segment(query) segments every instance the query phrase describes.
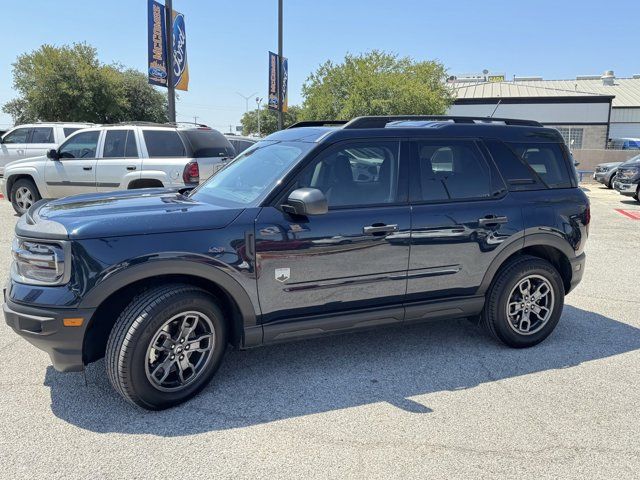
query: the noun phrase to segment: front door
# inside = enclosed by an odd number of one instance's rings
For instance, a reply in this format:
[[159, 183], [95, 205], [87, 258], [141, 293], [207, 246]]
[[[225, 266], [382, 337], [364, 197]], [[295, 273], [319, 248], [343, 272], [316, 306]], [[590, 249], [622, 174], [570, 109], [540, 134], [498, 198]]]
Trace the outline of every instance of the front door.
[[47, 159], [45, 170], [45, 182], [50, 197], [57, 198], [75, 194], [96, 192], [96, 156], [101, 130], [91, 130], [76, 133], [67, 139], [58, 150], [60, 159], [56, 160]]
[[410, 209], [406, 201], [408, 182], [406, 174], [400, 170], [400, 141], [379, 141], [357, 142], [349, 141], [330, 148], [311, 161], [284, 192], [283, 199], [294, 189], [304, 187], [318, 188], [327, 196], [329, 210], [327, 214], [305, 217], [293, 216], [283, 212], [277, 205], [263, 208], [256, 221], [256, 258], [260, 304], [264, 323], [281, 322], [317, 315], [329, 315], [368, 309], [381, 309], [395, 305], [399, 307], [396, 314], [379, 321], [402, 321], [404, 311], [401, 307], [406, 287], [406, 271], [409, 254], [408, 242], [400, 239], [409, 237]]
[[97, 190], [100, 192], [111, 191], [117, 189], [127, 189], [130, 183], [141, 177], [142, 161], [138, 153], [136, 138], [136, 132], [132, 129], [111, 129], [106, 131], [103, 150], [101, 155], [97, 162], [96, 169], [96, 176]]
[[[472, 140], [417, 140], [410, 143], [412, 163], [411, 188], [412, 218], [411, 249], [408, 277], [407, 302], [411, 303], [473, 295], [479, 287], [490, 264], [503, 244], [514, 240], [523, 229], [522, 207], [507, 194], [504, 184], [492, 162], [483, 155], [481, 146]], [[406, 320], [411, 320], [409, 308]]]

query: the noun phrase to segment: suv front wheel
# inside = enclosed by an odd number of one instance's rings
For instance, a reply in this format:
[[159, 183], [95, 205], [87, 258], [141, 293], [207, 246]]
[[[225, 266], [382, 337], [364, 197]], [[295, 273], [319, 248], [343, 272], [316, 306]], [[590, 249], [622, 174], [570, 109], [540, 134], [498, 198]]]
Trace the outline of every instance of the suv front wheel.
[[489, 291], [481, 318], [484, 325], [491, 334], [510, 347], [519, 348], [531, 347], [543, 341], [555, 328], [560, 318], [564, 303], [564, 289], [562, 279], [552, 264], [540, 258], [527, 255], [517, 258], [499, 271]]
[[9, 193], [11, 202], [14, 209], [18, 215], [23, 215], [36, 202], [41, 199], [38, 189], [32, 180], [23, 178], [14, 182]]
[[227, 331], [222, 312], [207, 292], [194, 286], [182, 284], [171, 284], [151, 289], [136, 297], [120, 315], [109, 337], [106, 352], [106, 364], [108, 377], [114, 388], [129, 402], [150, 410], [159, 410], [171, 407], [187, 400], [203, 389], [220, 366], [227, 344]]

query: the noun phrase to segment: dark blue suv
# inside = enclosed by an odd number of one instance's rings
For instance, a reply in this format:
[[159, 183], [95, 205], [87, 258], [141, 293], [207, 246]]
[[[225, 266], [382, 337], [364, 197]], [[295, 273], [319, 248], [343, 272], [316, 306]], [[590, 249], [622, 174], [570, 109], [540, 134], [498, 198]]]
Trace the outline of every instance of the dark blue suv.
[[538, 344], [552, 332], [561, 316], [565, 296], [583, 276], [590, 211], [588, 199], [578, 187], [570, 155], [558, 132], [531, 121], [457, 117], [361, 117], [348, 122], [306, 122], [276, 133], [257, 143], [196, 189], [189, 192], [154, 189], [85, 195], [36, 203], [16, 226], [11, 279], [5, 293], [4, 315], [8, 324], [19, 334], [49, 354], [56, 370], [73, 372], [106, 355], [106, 372], [115, 389], [128, 401], [148, 409], [162, 409], [186, 400], [204, 387], [218, 368], [229, 344], [242, 349], [283, 341], [383, 325], [465, 317], [475, 319], [504, 344], [518, 348]]

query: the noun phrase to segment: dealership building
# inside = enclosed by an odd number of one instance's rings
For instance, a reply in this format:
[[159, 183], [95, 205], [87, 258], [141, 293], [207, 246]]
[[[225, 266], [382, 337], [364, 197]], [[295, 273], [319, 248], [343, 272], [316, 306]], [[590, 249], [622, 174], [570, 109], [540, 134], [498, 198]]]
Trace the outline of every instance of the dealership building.
[[640, 74], [630, 78], [616, 78], [611, 70], [602, 75], [580, 76], [573, 80], [545, 80], [540, 77], [514, 77], [512, 81], [505, 81], [504, 75], [487, 74], [451, 77], [449, 81], [453, 88], [456, 98], [449, 111], [450, 115], [473, 116], [488, 116], [536, 120], [544, 124], [558, 129], [572, 149], [602, 149], [613, 145], [620, 148], [624, 139], [640, 139]]

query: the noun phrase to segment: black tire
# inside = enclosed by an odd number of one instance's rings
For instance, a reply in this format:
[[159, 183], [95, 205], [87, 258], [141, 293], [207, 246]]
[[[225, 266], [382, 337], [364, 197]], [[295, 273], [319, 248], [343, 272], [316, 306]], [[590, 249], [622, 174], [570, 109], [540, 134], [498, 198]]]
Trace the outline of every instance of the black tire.
[[640, 202], [640, 183], [635, 194], [633, 197], [636, 201]]
[[[108, 377], [115, 390], [128, 402], [149, 410], [162, 410], [179, 404], [194, 396], [206, 386], [221, 364], [227, 345], [227, 326], [221, 310], [216, 304], [214, 299], [206, 291], [188, 284], [169, 284], [153, 288], [137, 296], [120, 315], [109, 337], [106, 350], [106, 368]], [[199, 373], [194, 378], [192, 382], [175, 391], [162, 391], [152, 383], [147, 374], [148, 348], [163, 325], [174, 316], [187, 311], [194, 311], [206, 316], [212, 323], [214, 339], [210, 354]], [[173, 368], [177, 369], [177, 361]]]
[[608, 189], [613, 189], [613, 185], [617, 174], [613, 174], [615, 175], [612, 175], [609, 181], [606, 186], [607, 186]]
[[10, 193], [10, 200], [14, 209], [18, 215], [23, 215], [28, 209], [32, 205], [36, 202], [41, 199], [39, 192], [34, 182], [30, 179], [22, 178], [13, 183]]
[[[564, 287], [562, 279], [556, 269], [548, 261], [532, 256], [524, 255], [513, 260], [503, 267], [497, 274], [490, 288], [485, 301], [485, 306], [481, 315], [481, 323], [494, 337], [508, 346], [515, 348], [525, 348], [533, 346], [543, 341], [555, 328], [561, 316], [564, 304]], [[539, 277], [547, 281], [553, 293], [553, 305], [550, 309], [550, 315], [546, 322], [541, 324], [540, 330], [529, 334], [519, 333], [509, 319], [507, 313], [507, 304], [511, 293], [521, 281], [530, 276]]]

